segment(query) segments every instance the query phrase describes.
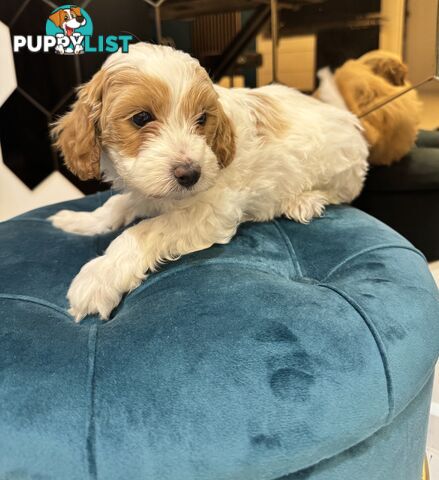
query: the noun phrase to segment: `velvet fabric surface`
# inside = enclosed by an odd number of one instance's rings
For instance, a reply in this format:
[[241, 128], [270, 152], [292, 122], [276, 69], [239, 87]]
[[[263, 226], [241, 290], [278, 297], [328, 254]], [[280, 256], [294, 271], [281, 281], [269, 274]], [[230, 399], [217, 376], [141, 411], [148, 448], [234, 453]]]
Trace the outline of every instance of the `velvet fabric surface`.
[[302, 480], [415, 480], [421, 473], [432, 374], [439, 350], [439, 294], [422, 255], [401, 236], [368, 215], [348, 206], [329, 207], [324, 217], [304, 226], [284, 219], [267, 223], [242, 225], [230, 245], [218, 245], [167, 264], [126, 297], [107, 323], [91, 316], [78, 325], [68, 316], [65, 295], [70, 282], [85, 262], [102, 253], [117, 233], [92, 237], [76, 236], [54, 229], [46, 218], [60, 209], [92, 210], [104, 202], [109, 193], [102, 193], [73, 202], [41, 208], [0, 224], [0, 480], [126, 480]]

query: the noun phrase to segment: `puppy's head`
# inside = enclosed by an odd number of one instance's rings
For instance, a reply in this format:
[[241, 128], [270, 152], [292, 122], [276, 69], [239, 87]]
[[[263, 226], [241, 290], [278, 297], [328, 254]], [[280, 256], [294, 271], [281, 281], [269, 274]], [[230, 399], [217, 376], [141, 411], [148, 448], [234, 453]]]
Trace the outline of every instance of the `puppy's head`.
[[233, 159], [235, 146], [232, 126], [219, 101], [218, 96], [205, 70], [191, 56], [167, 47], [144, 44], [131, 45], [129, 54], [117, 53], [111, 56], [92, 80], [79, 89], [78, 98], [71, 111], [57, 121], [53, 128], [56, 147], [61, 150], [68, 168], [83, 180], [100, 176], [100, 160], [102, 152], [109, 160], [108, 175], [110, 180], [148, 196], [159, 198], [181, 198], [204, 191], [213, 186], [220, 170], [228, 166]]
[[368, 66], [374, 74], [379, 75], [391, 84], [395, 86], [405, 86], [408, 70], [407, 66], [402, 61], [400, 57], [394, 53], [383, 50], [374, 50], [365, 54], [358, 59], [358, 62]]

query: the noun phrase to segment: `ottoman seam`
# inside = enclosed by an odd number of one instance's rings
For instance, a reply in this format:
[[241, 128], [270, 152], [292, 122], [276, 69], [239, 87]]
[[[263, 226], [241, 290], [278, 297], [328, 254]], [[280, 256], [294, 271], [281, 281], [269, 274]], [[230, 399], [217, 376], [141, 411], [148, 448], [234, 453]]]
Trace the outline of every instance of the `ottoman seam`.
[[[273, 479], [274, 480], [286, 480], [289, 476], [299, 474], [304, 471], [312, 467], [318, 466], [322, 463], [336, 458], [337, 456], [342, 455], [352, 449], [360, 445], [368, 440], [385, 428], [386, 428], [395, 420], [393, 419], [385, 422], [378, 428], [371, 433], [354, 444], [347, 447], [338, 451], [331, 456], [322, 458], [316, 462], [302, 467], [279, 478]], [[396, 418], [401, 414], [416, 400], [418, 396], [426, 386], [429, 381], [435, 370], [434, 366], [429, 372], [429, 374], [418, 391], [413, 395], [402, 410], [397, 413], [395, 417]]]
[[86, 425], [86, 456], [88, 475], [91, 480], [97, 480], [96, 448], [96, 435], [95, 412], [95, 394], [96, 382], [95, 384], [97, 339], [98, 330], [97, 325], [91, 325], [88, 338], [88, 366], [87, 383], [90, 392], [89, 405], [89, 412]]
[[0, 299], [13, 300], [17, 300], [21, 301], [40, 305], [57, 312], [68, 318], [71, 322], [72, 318], [65, 310], [58, 306], [44, 300], [33, 297], [23, 295], [13, 294], [4, 294], [0, 293]]
[[[230, 260], [226, 261], [219, 261], [215, 259], [206, 261], [204, 260], [196, 261], [189, 265], [184, 265], [176, 267], [174, 269], [167, 271], [157, 272], [158, 276], [151, 276], [139, 285], [139, 287], [131, 292], [126, 298], [132, 299], [146, 290], [146, 289], [167, 278], [185, 271], [190, 270], [194, 267], [200, 268], [207, 267], [213, 267], [227, 265], [237, 266], [245, 270], [250, 270], [282, 278], [287, 280], [291, 280], [288, 276], [284, 275], [280, 272], [270, 268], [259, 268], [255, 266]], [[109, 324], [108, 320], [105, 324]]]
[[295, 268], [295, 272], [301, 277], [303, 277], [302, 269], [295, 250], [293, 245], [290, 239], [285, 232], [285, 231], [280, 224], [277, 219], [273, 219], [273, 224], [278, 231], [287, 248], [290, 258], [292, 263]]
[[327, 275], [322, 280], [322, 282], [326, 282], [334, 273], [349, 262], [359, 257], [364, 254], [377, 250], [381, 250], [389, 248], [402, 249], [408, 250], [413, 252], [417, 254], [426, 261], [425, 256], [421, 252], [416, 249], [412, 247], [400, 245], [386, 244], [382, 244], [371, 247], [366, 248], [347, 257], [340, 263], [331, 269]]
[[382, 340], [380, 334], [367, 314], [358, 303], [342, 290], [334, 286], [322, 283], [317, 284], [324, 288], [330, 289], [340, 296], [354, 308], [361, 317], [368, 328], [374, 340], [380, 355], [385, 375], [388, 401], [388, 412], [386, 422], [388, 422], [392, 416], [395, 408], [393, 392], [393, 383], [388, 362], [387, 354], [384, 342]]

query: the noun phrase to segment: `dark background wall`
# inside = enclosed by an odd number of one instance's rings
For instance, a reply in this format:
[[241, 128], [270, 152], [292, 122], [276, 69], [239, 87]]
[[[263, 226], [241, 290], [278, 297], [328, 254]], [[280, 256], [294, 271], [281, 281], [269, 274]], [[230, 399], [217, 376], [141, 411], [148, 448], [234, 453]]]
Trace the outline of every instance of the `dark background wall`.
[[[82, 182], [68, 172], [59, 156], [51, 146], [49, 135], [49, 124], [65, 112], [74, 99], [76, 86], [89, 80], [100, 67], [108, 54], [101, 53], [67, 56], [60, 56], [53, 53], [31, 53], [23, 50], [13, 55], [18, 86], [0, 109], [0, 138], [4, 163], [31, 189], [57, 169], [86, 194], [108, 187], [95, 181]], [[380, 0], [363, 0], [357, 3], [346, 0], [323, 0], [319, 3], [303, 0], [301, 10], [290, 13], [286, 11], [281, 13], [281, 35], [313, 32], [317, 34], [317, 50], [316, 55], [318, 67], [325, 65], [338, 66], [347, 58], [354, 57], [378, 46], [379, 28], [375, 26], [357, 29], [350, 28], [347, 20], [353, 16], [380, 10]], [[130, 32], [143, 41], [155, 41], [155, 33], [152, 8], [143, 0], [86, 0], [77, 3], [92, 17], [94, 29], [93, 35], [111, 35]], [[0, 0], [0, 20], [10, 27], [10, 35], [44, 35], [46, 20], [54, 8], [64, 5], [65, 1], [39, 0]], [[189, 0], [183, 5], [188, 13], [188, 20], [168, 20], [163, 23], [163, 35], [171, 38], [177, 48], [191, 52], [191, 39], [192, 5], [198, 4]], [[243, 71], [248, 86], [255, 86], [255, 67]], [[251, 17], [251, 10], [242, 14], [243, 26]], [[254, 51], [255, 45], [254, 40], [246, 46], [250, 51]]]
[[[31, 53], [24, 50], [14, 54], [14, 60], [18, 87], [0, 109], [0, 136], [4, 162], [28, 187], [33, 188], [54, 170], [59, 170], [85, 193], [93, 192], [100, 188], [107, 188], [97, 182], [82, 182], [68, 172], [56, 152], [51, 148], [48, 125], [57, 117], [64, 113], [73, 100], [76, 86], [89, 80], [100, 67], [108, 54], [100, 53], [69, 56], [60, 56], [53, 53]], [[81, 3], [93, 20], [94, 35], [113, 35], [126, 31], [131, 32], [142, 40], [153, 41], [155, 36], [150, 6], [142, 0], [91, 0]], [[46, 21], [52, 10], [66, 2], [56, 3], [40, 0], [2, 0], [0, 4], [0, 20], [9, 26], [11, 35], [44, 35]], [[188, 27], [184, 22], [167, 22], [164, 29], [166, 33], [171, 28], [181, 48], [187, 48], [189, 42]]]

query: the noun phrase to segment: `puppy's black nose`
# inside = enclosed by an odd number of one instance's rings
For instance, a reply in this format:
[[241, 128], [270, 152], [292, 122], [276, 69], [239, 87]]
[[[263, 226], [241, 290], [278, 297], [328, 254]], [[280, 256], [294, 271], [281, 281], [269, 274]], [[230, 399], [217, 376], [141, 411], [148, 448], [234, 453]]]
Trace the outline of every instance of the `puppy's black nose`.
[[189, 164], [187, 165], [180, 165], [175, 168], [173, 173], [175, 177], [180, 185], [187, 188], [192, 186], [197, 183], [200, 177], [201, 173], [201, 168], [198, 166]]
[[79, 16], [76, 17], [76, 20], [80, 23], [82, 23], [84, 19], [84, 17], [79, 15]]

